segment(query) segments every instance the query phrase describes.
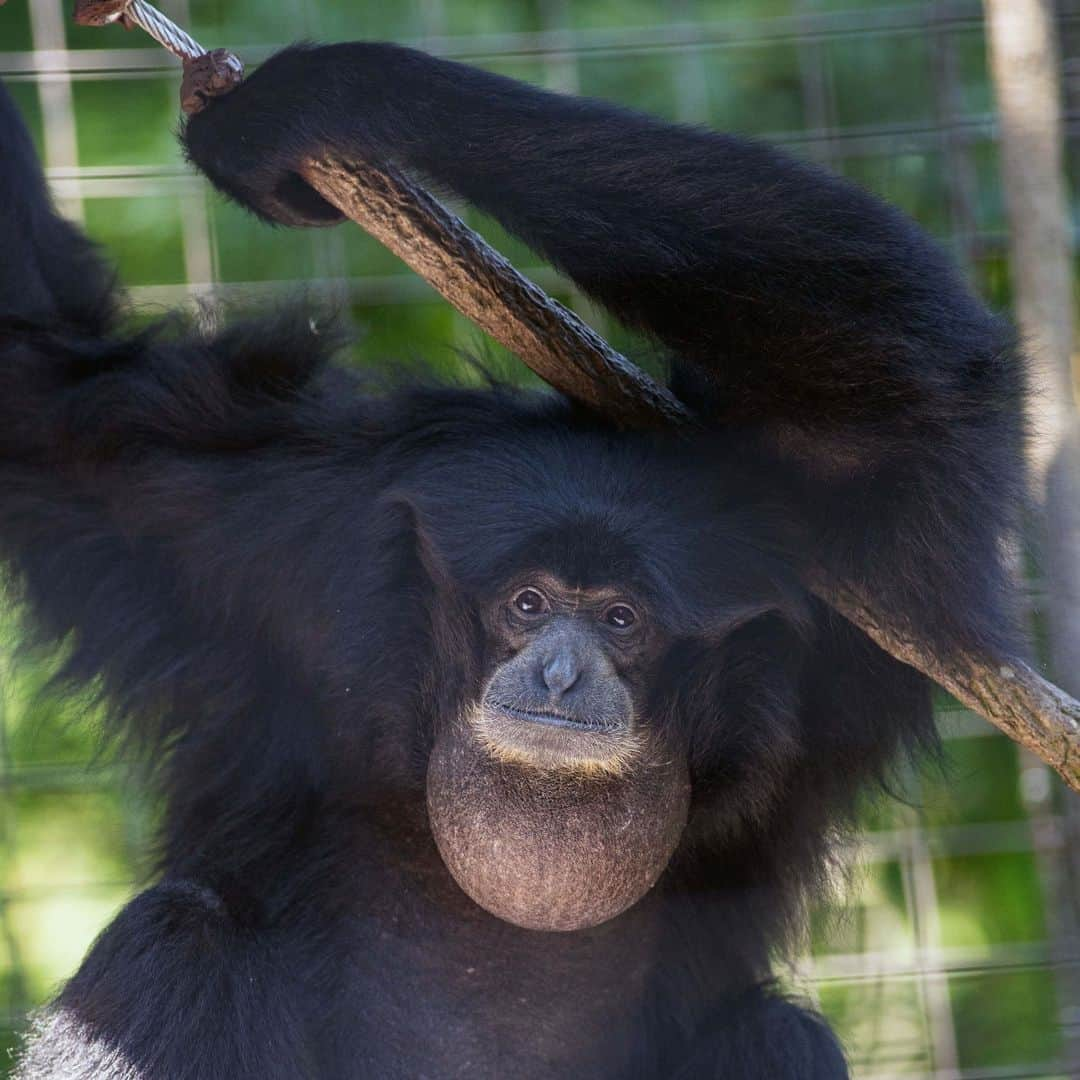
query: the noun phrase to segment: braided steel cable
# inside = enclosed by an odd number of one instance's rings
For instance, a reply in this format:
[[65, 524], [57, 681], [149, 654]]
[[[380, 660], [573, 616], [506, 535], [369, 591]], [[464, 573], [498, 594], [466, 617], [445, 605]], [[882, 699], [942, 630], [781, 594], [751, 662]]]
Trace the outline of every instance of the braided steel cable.
[[[123, 13], [130, 22], [138, 26], [165, 48], [183, 61], [190, 61], [206, 55], [207, 51], [193, 38], [160, 11], [144, 0], [131, 0]], [[243, 70], [239, 59], [230, 56], [226, 59], [239, 70]]]
[[206, 50], [188, 34], [161, 12], [144, 0], [131, 0], [123, 13], [129, 21], [137, 25], [164, 47], [182, 60], [195, 59], [205, 54]]

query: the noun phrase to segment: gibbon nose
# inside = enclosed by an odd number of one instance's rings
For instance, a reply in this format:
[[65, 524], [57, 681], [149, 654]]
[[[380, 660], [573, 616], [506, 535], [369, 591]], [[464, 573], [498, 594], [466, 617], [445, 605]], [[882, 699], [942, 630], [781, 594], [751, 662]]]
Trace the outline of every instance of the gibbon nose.
[[559, 649], [543, 663], [542, 672], [544, 684], [555, 698], [561, 697], [570, 691], [580, 679], [582, 669], [577, 657], [569, 649]]

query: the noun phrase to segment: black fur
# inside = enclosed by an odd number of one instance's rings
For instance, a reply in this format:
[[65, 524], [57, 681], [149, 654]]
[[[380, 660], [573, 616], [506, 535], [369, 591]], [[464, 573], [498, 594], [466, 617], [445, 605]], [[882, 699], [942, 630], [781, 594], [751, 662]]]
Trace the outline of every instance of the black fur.
[[[833, 1078], [846, 1070], [826, 1027], [770, 991], [770, 951], [790, 940], [828, 864], [828, 839], [899, 754], [933, 743], [925, 683], [803, 592], [800, 574], [814, 560], [865, 585], [940, 647], [1012, 644], [1014, 624], [999, 544], [1015, 526], [1021, 491], [1023, 369], [1007, 331], [970, 296], [947, 261], [910, 221], [857, 188], [756, 142], [662, 123], [606, 104], [563, 97], [387, 44], [287, 50], [186, 127], [187, 153], [222, 189], [272, 221], [323, 224], [336, 215], [294, 176], [301, 159], [326, 147], [389, 159], [493, 214], [620, 317], [667, 348], [675, 387], [710, 423], [693, 441], [620, 432], [551, 396], [427, 387], [368, 396], [325, 361], [334, 344], [302, 318], [244, 325], [214, 336], [127, 333], [114, 311], [110, 277], [81, 237], [52, 213], [27, 137], [8, 97], [0, 96], [0, 543], [37, 641], [68, 645], [67, 679], [101, 686], [118, 729], [160, 759], [167, 805], [161, 883], [125, 908], [47, 1014], [22, 1066], [24, 1078], [545, 1076]], [[631, 580], [651, 598], [674, 642], [653, 692], [653, 721], [683, 727], [691, 737], [694, 801], [685, 840], [660, 885], [630, 912], [594, 929], [556, 936], [515, 929], [478, 910], [448, 879], [426, 828], [422, 793], [426, 754], [436, 727], [478, 689], [483, 659], [477, 607], [520, 564], [538, 561], [579, 581]], [[763, 614], [730, 633], [731, 613], [749, 605]]]

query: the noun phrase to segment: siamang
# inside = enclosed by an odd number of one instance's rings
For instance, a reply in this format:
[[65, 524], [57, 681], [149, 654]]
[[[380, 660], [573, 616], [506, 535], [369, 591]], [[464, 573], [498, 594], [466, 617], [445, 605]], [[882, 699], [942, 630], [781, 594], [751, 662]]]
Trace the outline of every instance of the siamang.
[[603, 102], [559, 95], [392, 44], [291, 47], [185, 125], [185, 153], [220, 189], [265, 220], [291, 226], [332, 225], [340, 216], [299, 178], [300, 162], [327, 149], [392, 164], [492, 215], [667, 357], [672, 389], [704, 419], [695, 433], [629, 432], [550, 392], [453, 386], [413, 374], [377, 386], [328, 362], [341, 335], [309, 314], [280, 312], [226, 326], [132, 328], [99, 253], [52, 209], [29, 139], [8, 97], [0, 99], [0, 549], [33, 642], [64, 649], [63, 678], [107, 699], [115, 732], [157, 763], [164, 799], [159, 881], [122, 910], [36, 1026], [19, 1074], [31, 1078], [659, 1077], [830, 1078], [847, 1075], [842, 1050], [822, 1020], [777, 989], [770, 963], [804, 931], [806, 906], [833, 877], [832, 845], [865, 791], [886, 782], [897, 761], [934, 745], [926, 682], [812, 597], [802, 583], [814, 568], [856, 583], [938, 650], [1012, 646], [1016, 628], [1005, 553], [1023, 502], [1024, 363], [1009, 331], [971, 296], [943, 253], [906, 217], [850, 183], [756, 141], [668, 123]]

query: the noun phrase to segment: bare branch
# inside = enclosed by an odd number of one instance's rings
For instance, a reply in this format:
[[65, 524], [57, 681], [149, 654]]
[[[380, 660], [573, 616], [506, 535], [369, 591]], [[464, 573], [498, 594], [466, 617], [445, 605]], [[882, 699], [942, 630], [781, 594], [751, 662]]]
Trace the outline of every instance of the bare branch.
[[669, 427], [693, 423], [691, 412], [667, 390], [618, 353], [580, 319], [515, 270], [507, 260], [428, 193], [395, 170], [355, 160], [345, 161], [330, 157], [308, 164], [303, 176], [320, 193], [434, 286], [453, 306], [517, 356], [551, 386], [627, 428]]
[[1018, 658], [963, 654], [942, 658], [924, 646], [915, 635], [901, 630], [895, 622], [875, 608], [872, 602], [849, 584], [840, 584], [818, 576], [809, 581], [810, 590], [859, 628], [888, 653], [926, 675], [962, 703], [997, 726], [1004, 733], [1056, 770], [1073, 790], [1080, 792], [1080, 703]]

